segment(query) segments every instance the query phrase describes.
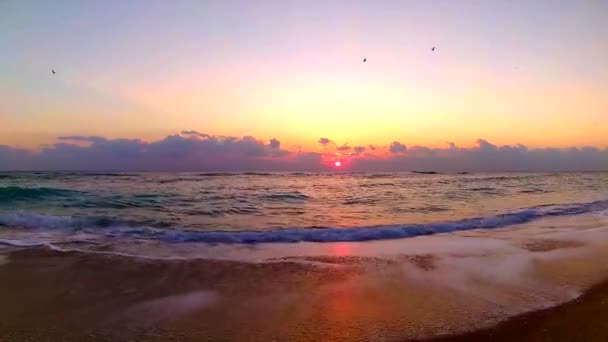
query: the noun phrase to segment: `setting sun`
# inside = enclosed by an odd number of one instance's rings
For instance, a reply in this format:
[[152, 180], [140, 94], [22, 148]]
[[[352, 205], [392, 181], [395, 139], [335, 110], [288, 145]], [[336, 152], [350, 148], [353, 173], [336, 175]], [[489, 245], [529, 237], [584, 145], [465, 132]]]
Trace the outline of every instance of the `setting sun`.
[[339, 161], [337, 161], [333, 164], [337, 167], [340, 167], [341, 166], [341, 162]]

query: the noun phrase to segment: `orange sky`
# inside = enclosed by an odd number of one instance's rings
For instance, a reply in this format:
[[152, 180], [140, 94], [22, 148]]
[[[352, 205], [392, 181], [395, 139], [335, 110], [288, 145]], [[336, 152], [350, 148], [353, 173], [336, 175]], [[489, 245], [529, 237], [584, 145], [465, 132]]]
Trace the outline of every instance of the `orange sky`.
[[[250, 135], [260, 139], [278, 138], [284, 147], [318, 149], [317, 138], [327, 137], [339, 143], [388, 145], [394, 139], [411, 145], [444, 146], [447, 140], [469, 147], [480, 137], [498, 144], [522, 143], [531, 147], [608, 146], [608, 36], [606, 4], [595, 2], [580, 4], [561, 1], [543, 4], [490, 2], [389, 2], [378, 4], [354, 1], [316, 4], [259, 2], [255, 9], [240, 1], [221, 3], [184, 2], [179, 5], [134, 3], [62, 4], [48, 8], [9, 1], [0, 6], [0, 41], [5, 42], [0, 66], [3, 76], [0, 80], [0, 144], [33, 148], [53, 142], [57, 135], [95, 135], [153, 140], [187, 129], [213, 134], [237, 136]], [[50, 75], [50, 68], [58, 69], [57, 76]]]

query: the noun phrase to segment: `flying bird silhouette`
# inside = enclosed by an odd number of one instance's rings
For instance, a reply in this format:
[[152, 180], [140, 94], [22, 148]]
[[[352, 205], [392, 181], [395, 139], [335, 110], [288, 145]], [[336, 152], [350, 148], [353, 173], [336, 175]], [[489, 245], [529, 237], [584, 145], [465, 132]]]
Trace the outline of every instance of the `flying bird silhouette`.
[[53, 68], [52, 70], [52, 74], [55, 75], [56, 73], [56, 72]]
[[435, 46], [433, 46], [431, 50], [431, 51], [435, 51]]
[[365, 59], [364, 57], [363, 62], [366, 62], [366, 58]]

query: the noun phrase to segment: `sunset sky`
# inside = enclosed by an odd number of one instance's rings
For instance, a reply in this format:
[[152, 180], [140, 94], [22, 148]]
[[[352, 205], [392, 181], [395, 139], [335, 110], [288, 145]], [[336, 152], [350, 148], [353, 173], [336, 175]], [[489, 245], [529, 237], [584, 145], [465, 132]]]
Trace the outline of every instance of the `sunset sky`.
[[217, 136], [252, 136], [264, 142], [276, 137], [284, 150], [319, 150], [318, 138], [327, 137], [337, 144], [389, 146], [393, 142], [444, 149], [449, 141], [465, 147], [474, 147], [479, 137], [498, 145], [522, 143], [530, 148], [608, 147], [608, 2], [604, 1], [288, 1], [0, 1], [0, 145], [33, 150], [56, 143], [59, 136], [95, 136], [156, 141], [188, 129]]

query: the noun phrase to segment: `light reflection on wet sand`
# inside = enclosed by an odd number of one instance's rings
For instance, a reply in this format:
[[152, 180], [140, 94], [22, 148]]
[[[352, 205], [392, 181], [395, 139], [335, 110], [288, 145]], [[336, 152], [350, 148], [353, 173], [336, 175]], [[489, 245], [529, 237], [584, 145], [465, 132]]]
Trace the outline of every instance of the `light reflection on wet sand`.
[[[179, 259], [136, 258], [107, 254], [114, 252], [139, 255], [159, 250], [141, 243], [136, 250], [103, 250], [104, 254], [25, 249], [11, 254], [11, 262], [0, 266], [0, 322], [0, 332], [26, 338], [42, 332], [60, 340], [79, 341], [87, 333], [87, 340], [107, 338], [130, 338], [162, 341], [167, 338], [231, 340], [327, 340], [338, 341], [361, 340], [398, 340], [459, 332], [492, 324], [511, 315], [555, 305], [579, 296], [586, 288], [608, 276], [608, 266], [603, 262], [608, 256], [608, 218], [590, 215], [569, 219], [548, 219], [510, 229], [466, 232], [378, 242], [358, 243], [261, 245], [247, 248], [236, 246], [184, 246]], [[208, 257], [213, 254], [220, 259], [191, 259]], [[171, 256], [168, 248], [161, 253]]]

